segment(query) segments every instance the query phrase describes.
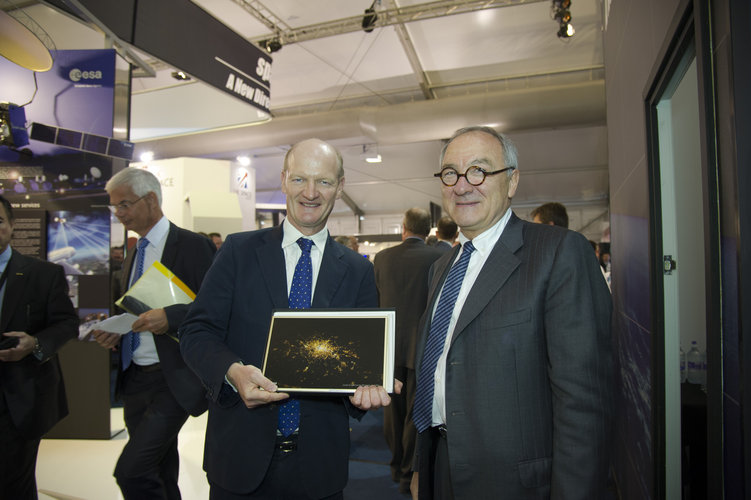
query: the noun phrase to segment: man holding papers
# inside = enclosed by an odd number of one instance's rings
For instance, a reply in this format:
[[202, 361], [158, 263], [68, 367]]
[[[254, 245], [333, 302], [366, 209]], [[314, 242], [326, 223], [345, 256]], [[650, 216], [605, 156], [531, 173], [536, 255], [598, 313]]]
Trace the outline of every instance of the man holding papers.
[[282, 191], [287, 195], [287, 217], [280, 226], [228, 236], [180, 330], [181, 348], [187, 363], [200, 375], [210, 398], [204, 462], [213, 500], [249, 498], [340, 499], [348, 476], [349, 416], [361, 416], [363, 410], [385, 406], [391, 401], [383, 386], [359, 386], [353, 396], [293, 396], [275, 391], [278, 387], [261, 372], [273, 309], [366, 308], [378, 305], [372, 265], [356, 253], [331, 239], [325, 222], [343, 190], [344, 180], [341, 155], [331, 145], [313, 138], [294, 145], [286, 155], [281, 174]]
[[[149, 498], [179, 499], [178, 479], [179, 465], [177, 436], [188, 415], [200, 415], [207, 407], [204, 391], [199, 380], [185, 364], [177, 340], [177, 329], [186, 315], [190, 304], [176, 304], [149, 310], [140, 314], [127, 335], [121, 335], [98, 330], [93, 333], [98, 343], [107, 348], [119, 348], [121, 359], [117, 387], [124, 404], [124, 416], [129, 438], [117, 463], [114, 475], [126, 500]], [[123, 295], [153, 263], [160, 262], [193, 291], [198, 291], [204, 276], [212, 262], [215, 246], [205, 237], [173, 225], [163, 214], [161, 208], [162, 195], [159, 180], [147, 170], [127, 168], [111, 178], [105, 187], [110, 199], [110, 208], [127, 230], [136, 232], [140, 237], [135, 248], [130, 251], [124, 263], [120, 282], [123, 289], [117, 290], [114, 299]]]

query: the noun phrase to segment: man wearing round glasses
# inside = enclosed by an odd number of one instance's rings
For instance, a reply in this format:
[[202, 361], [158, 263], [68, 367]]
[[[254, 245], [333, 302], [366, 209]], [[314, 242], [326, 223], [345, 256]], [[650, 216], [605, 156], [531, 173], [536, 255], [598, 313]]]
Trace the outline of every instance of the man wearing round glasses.
[[488, 127], [470, 127], [457, 131], [444, 146], [440, 161], [443, 207], [460, 228], [459, 244], [433, 264], [427, 310], [422, 317], [416, 359], [417, 385], [413, 417], [419, 435], [412, 488], [419, 490], [419, 498], [605, 498], [614, 389], [610, 327], [611, 308], [610, 295], [588, 241], [581, 234], [559, 227], [529, 223], [516, 217], [509, 207], [519, 183], [516, 148], [509, 139]]

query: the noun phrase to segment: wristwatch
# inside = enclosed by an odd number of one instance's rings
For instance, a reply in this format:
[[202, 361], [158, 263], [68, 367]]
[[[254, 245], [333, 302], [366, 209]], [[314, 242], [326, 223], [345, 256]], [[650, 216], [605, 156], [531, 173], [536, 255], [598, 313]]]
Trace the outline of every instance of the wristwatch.
[[36, 337], [34, 337], [35, 341], [35, 344], [32, 353], [37, 359], [41, 361], [43, 358], [43, 353], [39, 339]]

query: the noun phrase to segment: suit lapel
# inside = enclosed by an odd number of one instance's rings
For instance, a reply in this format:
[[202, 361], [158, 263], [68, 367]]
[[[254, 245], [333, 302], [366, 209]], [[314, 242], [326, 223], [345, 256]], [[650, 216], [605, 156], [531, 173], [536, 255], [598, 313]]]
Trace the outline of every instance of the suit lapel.
[[177, 251], [179, 243], [178, 231], [176, 226], [170, 222], [168, 233], [160, 261], [166, 268], [172, 270], [177, 257]]
[[461, 247], [458, 245], [450, 251], [450, 258], [446, 259], [440, 258], [442, 259], [436, 262], [443, 262], [442, 265], [436, 264], [433, 277], [438, 276], [440, 279], [432, 279], [429, 287], [428, 298], [428, 307], [432, 314], [435, 302], [451, 267], [454, 262]]
[[334, 296], [346, 274], [347, 270], [347, 266], [341, 261], [343, 254], [343, 250], [333, 243], [333, 239], [329, 236], [326, 241], [326, 246], [318, 275], [313, 301], [311, 307], [314, 308], [330, 308]]
[[27, 277], [25, 271], [27, 264], [24, 256], [12, 250], [12, 255], [7, 267], [7, 273], [2, 311], [7, 312], [1, 317], [0, 331], [5, 332], [9, 321], [13, 314], [17, 309], [27, 282]]
[[284, 253], [281, 247], [283, 234], [282, 226], [280, 225], [268, 232], [264, 237], [264, 244], [260, 246], [256, 249], [256, 256], [274, 307], [279, 309], [288, 308], [288, 298], [286, 284], [286, 266], [284, 258]]
[[456, 324], [452, 340], [452, 344], [472, 320], [476, 318], [503, 286], [520, 263], [519, 258], [514, 254], [521, 246], [523, 242], [521, 221], [513, 213], [501, 236], [496, 243], [479, 274], [468, 295]]

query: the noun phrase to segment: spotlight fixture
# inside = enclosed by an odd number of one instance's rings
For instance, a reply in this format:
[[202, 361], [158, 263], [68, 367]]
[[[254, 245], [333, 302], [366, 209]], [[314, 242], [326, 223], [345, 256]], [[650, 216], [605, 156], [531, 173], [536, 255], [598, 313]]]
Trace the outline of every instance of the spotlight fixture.
[[571, 0], [552, 0], [551, 11], [551, 16], [559, 25], [559, 29], [556, 35], [560, 38], [569, 38], [574, 35], [575, 30], [570, 23], [572, 18], [570, 12]]
[[259, 44], [262, 49], [266, 50], [270, 54], [279, 51], [282, 47], [281, 41], [278, 37], [274, 37], [266, 40], [262, 40]]
[[575, 34], [575, 30], [574, 27], [570, 24], [561, 24], [558, 32], [557, 35], [560, 38], [569, 38]]
[[570, 11], [566, 10], [560, 10], [555, 13], [554, 18], [557, 21], [561, 24], [568, 24], [571, 20], [571, 16]]
[[368, 163], [382, 163], [382, 158], [378, 151], [377, 145], [372, 147], [364, 144], [363, 146], [363, 150], [361, 155], [361, 159]]
[[177, 80], [182, 81], [187, 81], [192, 79], [189, 75], [182, 71], [172, 71], [171, 76]]
[[375, 11], [375, 7], [376, 3], [380, 4], [380, 0], [374, 0], [369, 8], [365, 9], [363, 18], [362, 23], [362, 29], [367, 33], [373, 32], [378, 17]]

